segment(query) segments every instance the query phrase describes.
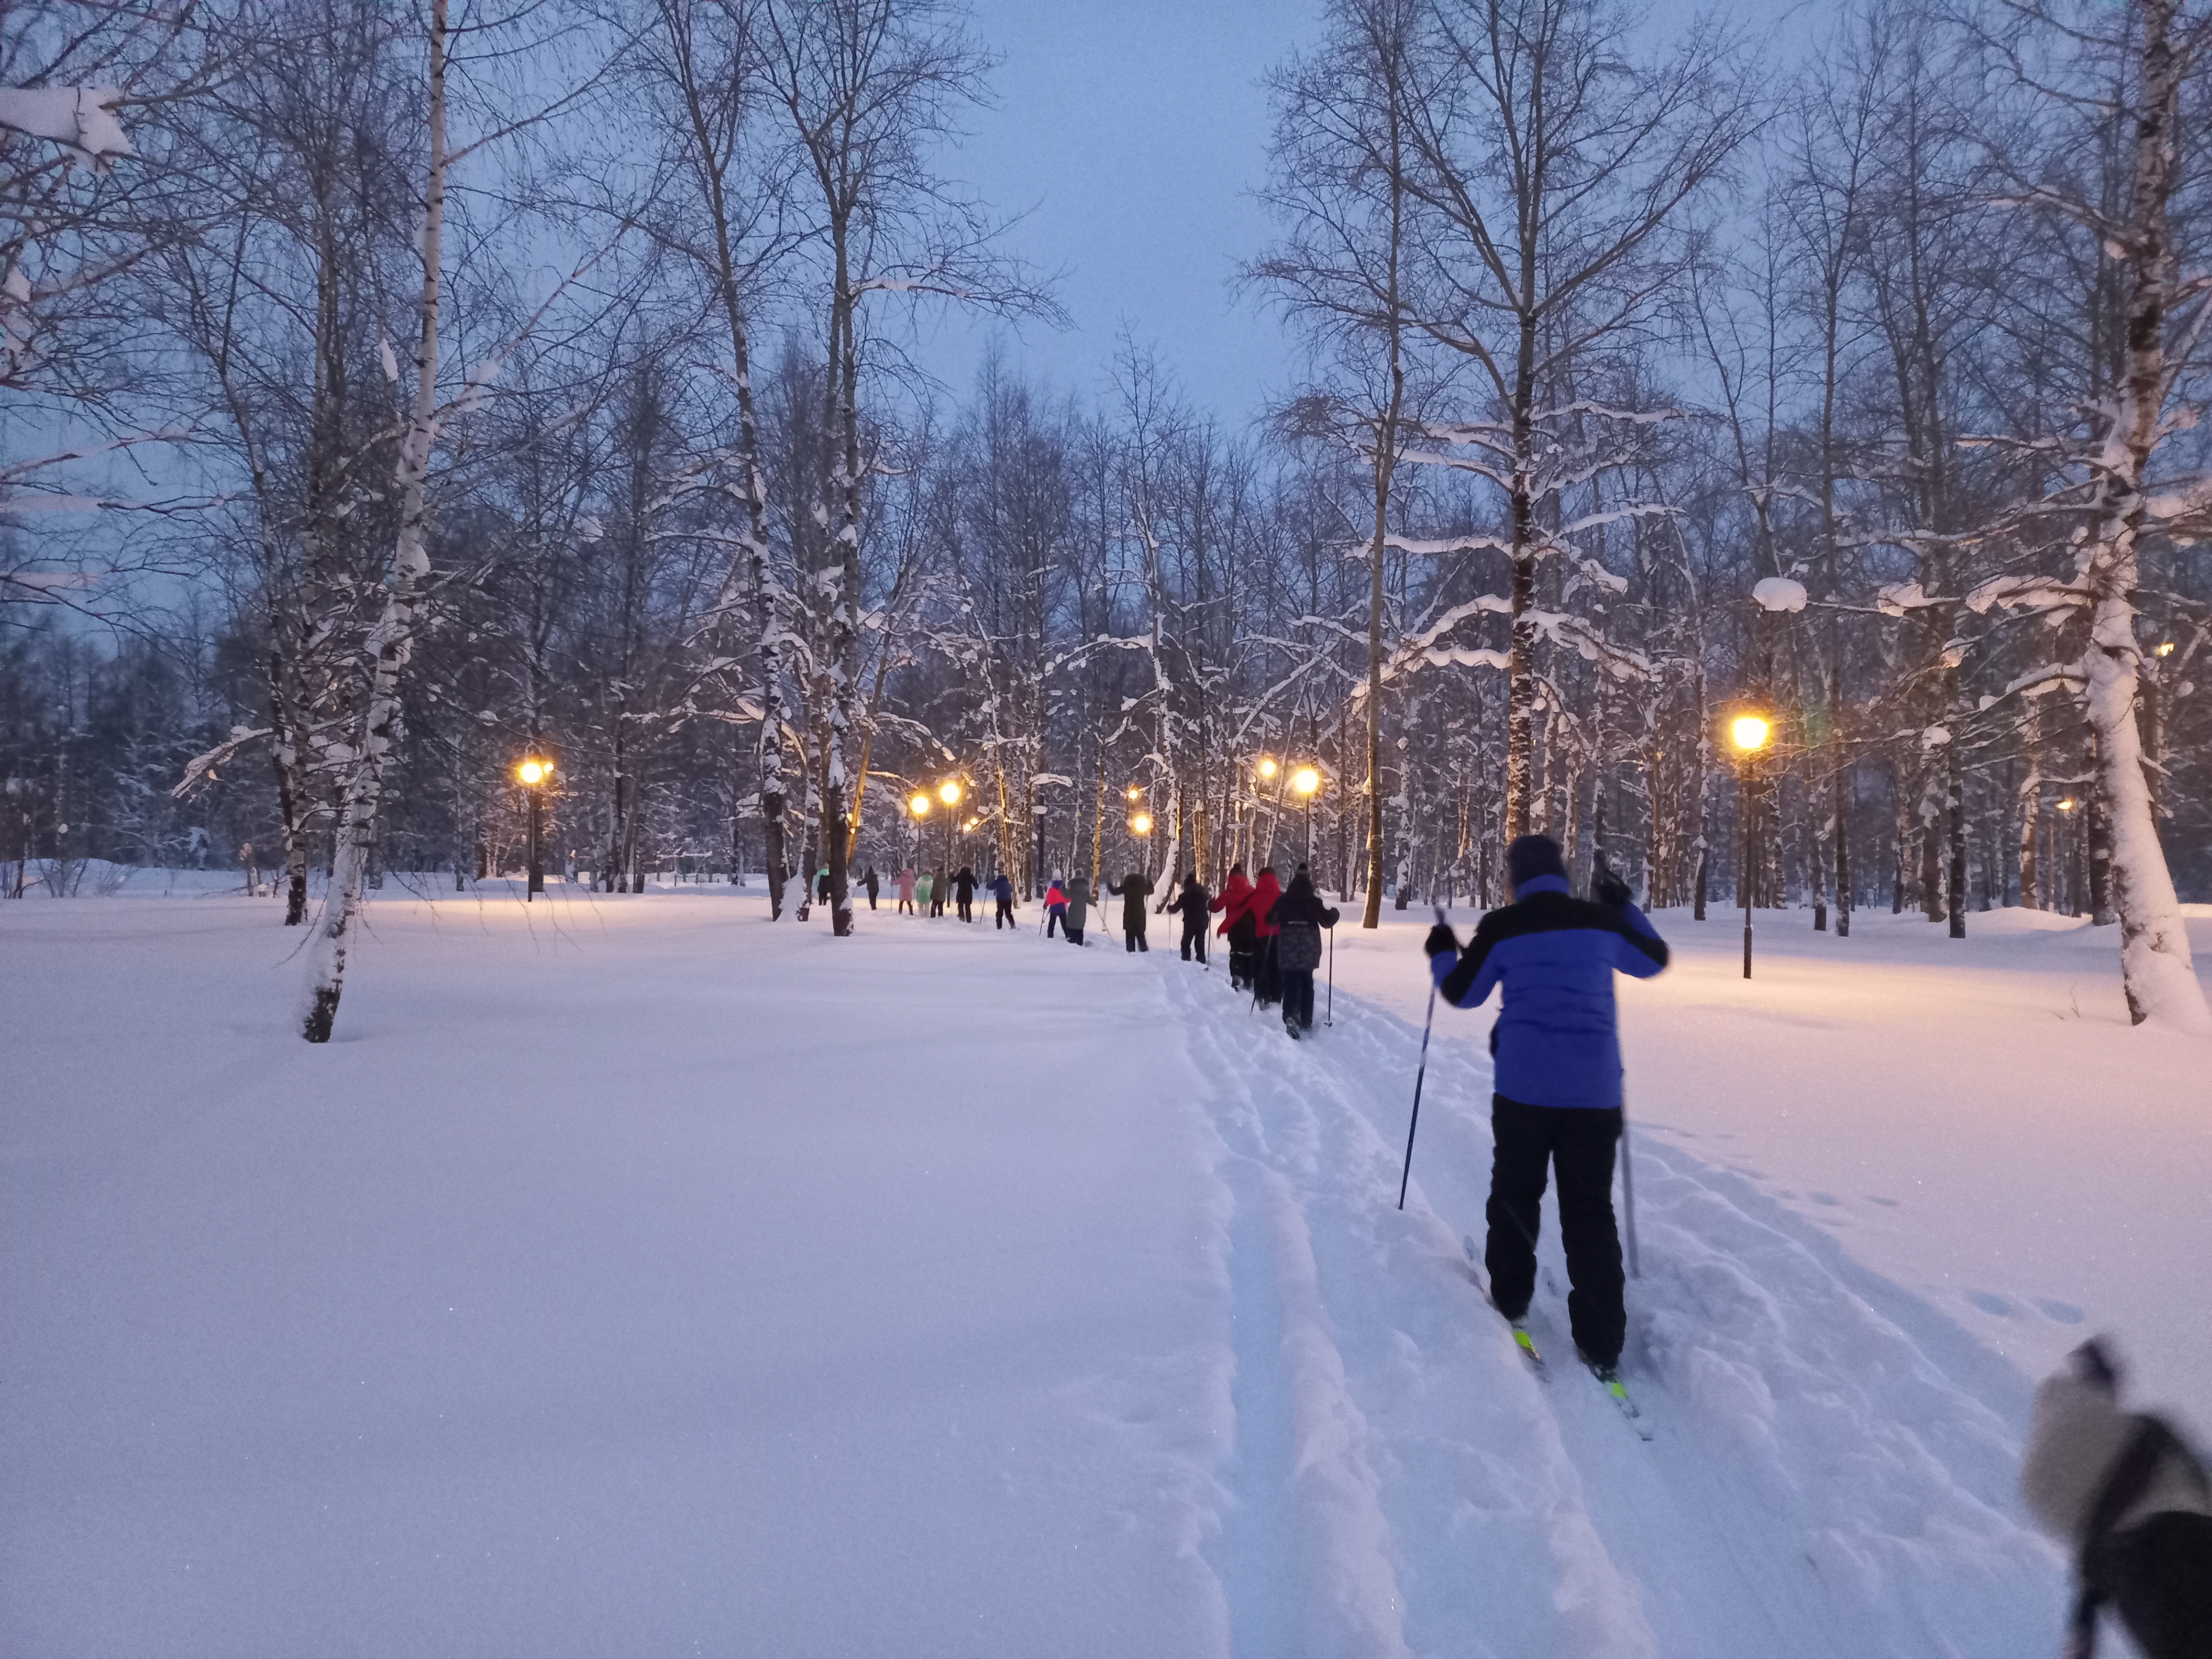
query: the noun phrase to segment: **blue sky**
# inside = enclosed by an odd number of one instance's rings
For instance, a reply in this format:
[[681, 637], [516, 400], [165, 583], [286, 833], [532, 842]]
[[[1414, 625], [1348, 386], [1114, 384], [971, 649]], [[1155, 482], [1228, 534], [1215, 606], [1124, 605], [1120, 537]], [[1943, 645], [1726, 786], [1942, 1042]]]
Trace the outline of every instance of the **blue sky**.
[[[1296, 376], [1297, 347], [1259, 296], [1237, 297], [1231, 284], [1236, 264], [1263, 246], [1270, 227], [1249, 193], [1265, 177], [1269, 112], [1261, 77], [1317, 31], [1321, 0], [971, 0], [976, 31], [1002, 60], [993, 76], [998, 107], [972, 112], [969, 139], [945, 165], [1001, 213], [1028, 215], [1008, 235], [1008, 246], [1036, 265], [1063, 273], [1056, 291], [1074, 326], [1062, 332], [1034, 323], [1005, 341], [1010, 363], [1030, 375], [1087, 393], [1103, 388], [1121, 330], [1157, 352], [1186, 396], [1235, 427], [1252, 417]], [[994, 330], [953, 317], [927, 324], [918, 356], [958, 395], [966, 393]], [[1815, 0], [1785, 7], [1721, 0], [1720, 9], [1780, 33], [1802, 35], [1822, 9]], [[1647, 22], [1663, 39], [1702, 9], [1695, 0], [1659, 0]]]

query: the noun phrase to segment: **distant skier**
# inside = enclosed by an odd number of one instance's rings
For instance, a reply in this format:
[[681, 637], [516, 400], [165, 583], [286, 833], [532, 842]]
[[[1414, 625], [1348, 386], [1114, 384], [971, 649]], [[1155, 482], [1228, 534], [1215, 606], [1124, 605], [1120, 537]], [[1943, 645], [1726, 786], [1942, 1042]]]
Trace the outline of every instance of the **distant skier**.
[[1146, 902], [1153, 891], [1153, 883], [1140, 872], [1129, 872], [1119, 884], [1109, 884], [1106, 892], [1124, 900], [1123, 919], [1127, 951], [1130, 953], [1148, 952]]
[[1273, 906], [1270, 919], [1277, 927], [1276, 959], [1281, 983], [1284, 1025], [1294, 1039], [1313, 1028], [1314, 973], [1322, 961], [1321, 930], [1336, 926], [1340, 912], [1322, 903], [1306, 865], [1297, 865], [1291, 884]]
[[1242, 862], [1233, 866], [1219, 896], [1212, 902], [1211, 909], [1223, 915], [1219, 934], [1229, 941], [1231, 988], [1249, 988], [1255, 983], [1258, 969], [1256, 921], [1251, 912], [1255, 889], [1247, 877]]
[[1171, 908], [1182, 915], [1181, 960], [1191, 961], [1194, 946], [1198, 963], [1206, 963], [1207, 935], [1210, 926], [1211, 894], [1194, 869], [1186, 872], [1178, 896]]
[[1087, 879], [1078, 875], [1070, 879], [1066, 888], [1066, 903], [1062, 935], [1069, 943], [1079, 946], [1083, 945], [1088, 910], [1091, 896]]
[[959, 919], [963, 922], [972, 922], [972, 902], [978, 881], [971, 867], [963, 865], [952, 878]]
[[871, 909], [875, 910], [878, 907], [878, 902], [880, 887], [880, 878], [871, 864], [866, 869], [863, 880]]
[[1669, 953], [1617, 878], [1601, 872], [1593, 902], [1571, 897], [1559, 847], [1547, 836], [1518, 837], [1506, 850], [1513, 902], [1486, 914], [1464, 954], [1449, 926], [1433, 927], [1425, 945], [1441, 994], [1455, 1006], [1474, 1008], [1502, 984], [1502, 1009], [1492, 1035], [1496, 1091], [1492, 1099], [1493, 1164], [1486, 1257], [1492, 1302], [1516, 1324], [1525, 1314], [1534, 1288], [1536, 1240], [1548, 1167], [1557, 1164], [1560, 1223], [1571, 1286], [1568, 1306], [1573, 1340], [1587, 1364], [1607, 1376], [1617, 1364], [1625, 1337], [1624, 1274], [1610, 1184], [1622, 1126], [1622, 1065], [1617, 1036], [1613, 974], [1653, 977], [1667, 966]]
[[2098, 1609], [2109, 1602], [2146, 1659], [2203, 1659], [2212, 1653], [2212, 1491], [2203, 1462], [2161, 1419], [2123, 1411], [2118, 1401], [2119, 1375], [2100, 1341], [2094, 1339], [2070, 1354], [2067, 1367], [2045, 1379], [2036, 1392], [2021, 1478], [2022, 1496], [2045, 1528], [2075, 1549], [2077, 1594], [2068, 1659], [2087, 1659], [2094, 1652]]
[[830, 872], [825, 865], [819, 869], [816, 881], [816, 899], [817, 902], [828, 903], [830, 898]]
[[940, 869], [923, 873], [917, 884], [918, 904], [928, 906], [927, 914], [933, 918], [942, 915], [945, 901], [944, 872]]
[[1276, 958], [1277, 927], [1269, 919], [1283, 890], [1272, 866], [1263, 869], [1254, 887], [1250, 907], [1255, 932], [1255, 990], [1257, 1006], [1272, 1007], [1281, 1000], [1282, 992], [1280, 975]]
[[1002, 871], [995, 875], [989, 884], [989, 890], [995, 901], [994, 931], [1018, 926], [1013, 920], [1014, 894], [1012, 884], [1006, 873]]
[[897, 905], [896, 914], [917, 914], [915, 902], [917, 890], [917, 875], [911, 866], [902, 867], [896, 878]]
[[1068, 903], [1066, 894], [1055, 876], [1049, 883], [1043, 901], [1046, 912], [1045, 938], [1050, 939], [1056, 929], [1064, 924]]

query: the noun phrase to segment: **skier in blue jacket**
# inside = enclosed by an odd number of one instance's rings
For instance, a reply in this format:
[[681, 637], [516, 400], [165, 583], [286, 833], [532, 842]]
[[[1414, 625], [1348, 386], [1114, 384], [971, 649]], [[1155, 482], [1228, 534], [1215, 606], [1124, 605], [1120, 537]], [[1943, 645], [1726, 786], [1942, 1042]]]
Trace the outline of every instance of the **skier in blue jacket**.
[[1559, 847], [1547, 836], [1524, 836], [1506, 851], [1514, 902], [1486, 914], [1464, 952], [1449, 926], [1433, 927], [1425, 944], [1437, 988], [1455, 1006], [1474, 1009], [1503, 986], [1502, 1009], [1490, 1039], [1494, 1059], [1493, 1164], [1486, 1256], [1492, 1302], [1514, 1323], [1524, 1316], [1534, 1291], [1540, 1202], [1550, 1166], [1557, 1165], [1561, 1230], [1571, 1282], [1569, 1309], [1573, 1339], [1585, 1362], [1607, 1374], [1618, 1363], [1626, 1333], [1622, 1259], [1611, 1190], [1615, 1152], [1622, 1130], [1622, 1079], [1613, 979], [1616, 970], [1647, 979], [1665, 969], [1669, 953], [1619, 879], [1601, 866], [1590, 901], [1571, 897]]

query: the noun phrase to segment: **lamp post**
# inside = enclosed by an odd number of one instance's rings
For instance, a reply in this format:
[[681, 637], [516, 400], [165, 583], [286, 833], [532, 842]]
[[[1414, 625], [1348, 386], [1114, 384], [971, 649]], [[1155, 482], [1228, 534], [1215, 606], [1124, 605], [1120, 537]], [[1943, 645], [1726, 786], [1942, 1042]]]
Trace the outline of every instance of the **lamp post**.
[[519, 763], [514, 775], [526, 789], [528, 801], [528, 842], [526, 902], [544, 890], [544, 874], [542, 852], [544, 790], [555, 772], [553, 761], [534, 753], [525, 757]]
[[2069, 796], [2059, 800], [2056, 805], [2062, 816], [2063, 833], [2065, 844], [2063, 866], [2065, 870], [2069, 891], [2069, 915], [2079, 915], [2081, 910], [2081, 881], [2078, 861], [2080, 839], [2071, 830], [2071, 816], [2078, 804], [2075, 798]]
[[1730, 740], [1742, 759], [1744, 844], [1741, 884], [1744, 912], [1743, 954], [1743, 978], [1753, 977], [1753, 880], [1758, 854], [1757, 757], [1768, 743], [1771, 730], [1771, 722], [1759, 714], [1748, 714], [1738, 716], [1730, 725]]
[[1304, 803], [1304, 861], [1310, 863], [1311, 855], [1313, 799], [1322, 785], [1322, 777], [1317, 769], [1309, 764], [1297, 768], [1291, 779], [1291, 787]]
[[952, 869], [953, 835], [955, 813], [951, 810], [957, 807], [963, 793], [961, 784], [956, 779], [946, 779], [940, 785], [938, 793], [939, 799], [948, 810], [945, 816], [945, 874], [949, 876]]

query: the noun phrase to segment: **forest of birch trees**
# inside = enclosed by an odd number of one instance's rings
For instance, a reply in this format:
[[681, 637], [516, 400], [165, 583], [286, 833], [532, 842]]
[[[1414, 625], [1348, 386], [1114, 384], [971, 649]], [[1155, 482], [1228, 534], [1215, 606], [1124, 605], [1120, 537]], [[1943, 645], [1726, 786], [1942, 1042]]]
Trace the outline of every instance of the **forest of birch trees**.
[[[1338, 0], [1267, 77], [1275, 125], [1255, 191], [1273, 239], [1221, 281], [1283, 325], [1279, 396], [1255, 418], [1200, 407], [1152, 344], [1130, 333], [1095, 384], [1054, 385], [1024, 373], [1022, 341], [1066, 319], [958, 171], [957, 136], [994, 90], [991, 42], [944, 0], [574, 0], [495, 9], [462, 0], [14, 0], [0, 32], [0, 844], [9, 893], [114, 864], [257, 866], [314, 946], [307, 1035], [328, 1036], [363, 894], [392, 881], [452, 890], [520, 867], [527, 754], [550, 760], [546, 860], [557, 878], [623, 893], [663, 879], [764, 882], [780, 918], [822, 902], [846, 933], [860, 871], [966, 865], [1043, 881], [1306, 860], [1373, 925], [1384, 906], [1500, 902], [1504, 845], [1532, 830], [1558, 837], [1580, 883], [1601, 860], [1657, 907], [1793, 907], [1841, 940], [1869, 906], [1966, 937], [1978, 911], [2022, 904], [2113, 922], [2133, 1012], [2204, 1024], [2178, 902], [2212, 900], [2212, 493], [2203, 432], [2212, 277], [2212, 6], [2168, 0], [1838, 0], [1802, 50], [1711, 21], [1673, 35], [1611, 0]], [[913, 343], [950, 314], [996, 343], [958, 385], [925, 373]], [[1728, 732], [1751, 712], [1773, 735], [1747, 757]]]

